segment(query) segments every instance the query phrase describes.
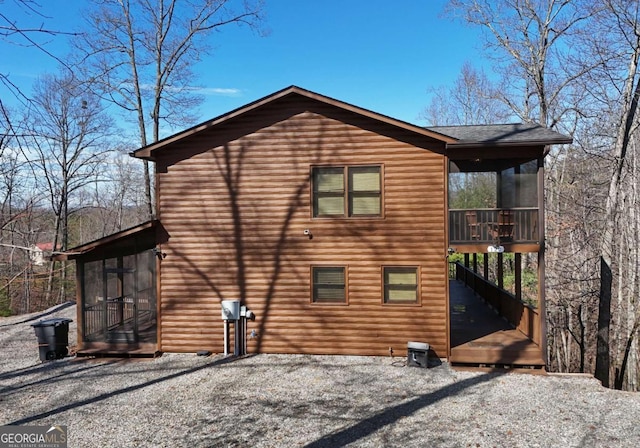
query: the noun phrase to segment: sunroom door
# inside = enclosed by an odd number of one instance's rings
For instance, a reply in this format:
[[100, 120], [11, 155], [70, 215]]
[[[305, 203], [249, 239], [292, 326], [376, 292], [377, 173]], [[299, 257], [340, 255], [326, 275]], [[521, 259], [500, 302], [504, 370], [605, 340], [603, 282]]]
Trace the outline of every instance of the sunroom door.
[[109, 267], [105, 269], [106, 280], [105, 285], [107, 290], [105, 296], [106, 340], [109, 342], [120, 342], [133, 343], [137, 342], [138, 327], [137, 322], [137, 304], [135, 283], [136, 279], [135, 272], [135, 268], [121, 266], [119, 267]]

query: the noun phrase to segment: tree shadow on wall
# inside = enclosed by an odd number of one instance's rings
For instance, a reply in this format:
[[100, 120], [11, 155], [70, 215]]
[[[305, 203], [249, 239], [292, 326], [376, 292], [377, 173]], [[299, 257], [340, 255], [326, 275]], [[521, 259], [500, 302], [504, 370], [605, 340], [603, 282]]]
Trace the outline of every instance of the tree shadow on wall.
[[[275, 302], [297, 316], [313, 315], [314, 326], [326, 328], [337, 323], [328, 310], [311, 306], [309, 265], [325, 261], [319, 254], [332, 255], [345, 265], [345, 254], [354, 255], [349, 245], [355, 242], [363, 249], [356, 257], [376, 260], [376, 264], [395, 263], [406, 254], [409, 264], [418, 264], [413, 248], [394, 245], [394, 238], [399, 226], [414, 226], [386, 217], [383, 230], [367, 220], [313, 220], [311, 209], [311, 167], [315, 165], [341, 165], [370, 162], [371, 149], [363, 152], [368, 136], [375, 135], [417, 145], [426, 145], [424, 140], [418, 141], [415, 133], [384, 124], [376, 127], [375, 120], [314, 102], [282, 102], [270, 104], [244, 114], [240, 121], [216, 124], [215, 133], [203, 134], [184, 143], [158, 162], [161, 220], [171, 233], [167, 249], [167, 269], [163, 269], [162, 312], [179, 314], [186, 301], [173, 284], [168, 295], [166, 270], [171, 270], [172, 283], [179, 277], [185, 285], [184, 295], [194, 291], [192, 302], [203, 301], [202, 309], [211, 306], [204, 294], [213, 294], [217, 300], [238, 299], [256, 312], [257, 339], [251, 344], [260, 353], [267, 339], [270, 346], [287, 347], [287, 351], [304, 352], [299, 333], [268, 330]], [[213, 325], [221, 320], [218, 306], [205, 316], [198, 316], [198, 325]], [[325, 235], [312, 239], [302, 233], [305, 228], [322, 229]], [[406, 317], [406, 310], [394, 309], [387, 312]], [[408, 316], [414, 326], [418, 327], [419, 316]], [[421, 242], [422, 235], [415, 235], [409, 244]], [[428, 206], [426, 198], [414, 198], [412, 202], [423, 201]], [[444, 246], [431, 250], [444, 253]], [[212, 332], [202, 329], [199, 335]], [[379, 333], [370, 329], [373, 338]], [[361, 154], [354, 158], [352, 150]], [[179, 173], [184, 180], [176, 180]], [[406, 235], [407, 229], [398, 230]]]
[[[198, 205], [196, 213], [190, 210], [176, 226], [167, 225], [165, 210], [161, 216], [169, 235], [166, 260], [180, 266], [184, 283], [194, 282], [185, 288], [211, 292], [218, 301], [238, 299], [257, 313], [257, 336], [254, 351], [261, 352], [265, 331], [271, 316], [272, 305], [284, 267], [288, 264], [299, 285], [308, 283], [308, 267], [295, 264], [293, 258], [309, 249], [310, 240], [302, 231], [310, 222], [310, 181], [311, 166], [332, 163], [338, 155], [336, 147], [326, 145], [333, 140], [324, 137], [331, 132], [316, 124], [325, 122], [303, 108], [295, 107], [278, 111], [268, 117], [244, 118], [250, 122], [249, 128], [220, 132], [224, 137], [220, 144], [207, 140], [200, 149], [192, 149], [189, 162], [199, 164], [199, 169], [207, 170], [206, 184], [200, 184], [203, 178], [194, 176], [182, 184], [182, 189], [174, 198], [179, 202], [188, 201]], [[179, 313], [184, 303], [183, 296], [168, 297], [164, 291], [163, 287], [162, 312]], [[300, 295], [293, 306], [300, 310], [309, 306], [309, 292]], [[220, 320], [219, 307], [203, 318], [212, 323]], [[170, 174], [174, 164], [180, 165], [181, 160], [173, 160], [160, 170]], [[202, 241], [203, 250], [193, 251], [193, 237]], [[290, 349], [301, 351], [294, 340], [286, 341]], [[273, 341], [283, 336], [274, 332], [268, 335]], [[163, 180], [160, 178], [160, 192], [164, 191]], [[201, 293], [200, 298], [207, 300]]]

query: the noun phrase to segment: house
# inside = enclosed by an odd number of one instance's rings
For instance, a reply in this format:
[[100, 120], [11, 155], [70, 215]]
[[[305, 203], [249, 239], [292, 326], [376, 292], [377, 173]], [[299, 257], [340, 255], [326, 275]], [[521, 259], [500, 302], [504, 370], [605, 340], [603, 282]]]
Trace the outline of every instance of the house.
[[36, 266], [40, 266], [44, 265], [45, 259], [45, 252], [49, 254], [53, 253], [53, 242], [46, 243], [38, 243], [31, 245], [28, 249], [29, 258], [32, 263]]
[[[56, 256], [77, 261], [79, 352], [223, 352], [224, 327], [220, 310], [222, 300], [238, 299], [255, 313], [255, 320], [247, 323], [247, 352], [374, 355], [404, 352], [408, 341], [428, 342], [435, 357], [452, 358], [451, 305], [448, 254], [455, 252], [467, 254], [456, 275], [510, 317], [537, 351], [537, 360], [544, 356], [543, 321], [533, 319], [526, 306], [513, 308], [517, 299], [483, 284], [477, 268], [477, 255], [488, 257], [489, 252], [535, 254], [540, 275], [544, 268], [543, 161], [550, 145], [568, 143], [572, 139], [536, 125], [509, 125], [424, 128], [293, 86], [135, 151], [132, 156], [155, 163], [157, 219]], [[496, 203], [489, 207], [448, 209], [450, 174], [493, 172]], [[544, 308], [544, 283], [538, 289], [540, 313]]]

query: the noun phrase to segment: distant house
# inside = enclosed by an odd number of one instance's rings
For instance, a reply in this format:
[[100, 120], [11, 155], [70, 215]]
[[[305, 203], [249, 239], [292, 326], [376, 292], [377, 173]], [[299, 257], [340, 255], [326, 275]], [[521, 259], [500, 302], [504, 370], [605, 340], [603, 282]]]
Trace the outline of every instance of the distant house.
[[[186, 352], [223, 350], [222, 300], [238, 299], [256, 313], [256, 321], [248, 323], [248, 352], [281, 353], [387, 355], [391, 347], [399, 354], [411, 340], [427, 342], [437, 357], [452, 358], [448, 253], [465, 253], [467, 271], [461, 266], [458, 278], [474, 276], [471, 261], [490, 252], [533, 253], [537, 258], [540, 279], [544, 268], [543, 161], [549, 145], [568, 143], [571, 139], [539, 126], [526, 124], [424, 128], [296, 87], [290, 87], [133, 152], [132, 156], [155, 162], [157, 219], [58, 255], [77, 260], [79, 351], [146, 351]], [[449, 175], [462, 172], [490, 172], [497, 176], [495, 202], [491, 207], [449, 208]], [[544, 282], [538, 288], [539, 311], [503, 306], [503, 310], [537, 347], [539, 360], [543, 353]]]
[[30, 261], [36, 266], [40, 266], [44, 265], [45, 257], [50, 255], [53, 251], [53, 242], [46, 243], [37, 243], [30, 246], [28, 252]]

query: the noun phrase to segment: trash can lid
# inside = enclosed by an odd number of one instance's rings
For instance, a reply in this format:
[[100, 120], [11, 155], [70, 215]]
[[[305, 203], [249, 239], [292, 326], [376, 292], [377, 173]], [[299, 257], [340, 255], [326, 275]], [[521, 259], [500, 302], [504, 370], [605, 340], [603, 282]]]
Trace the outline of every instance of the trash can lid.
[[32, 324], [30, 325], [33, 327], [55, 326], [57, 326], [65, 323], [69, 323], [73, 321], [72, 319], [64, 318], [52, 318], [50, 319], [42, 320]]

